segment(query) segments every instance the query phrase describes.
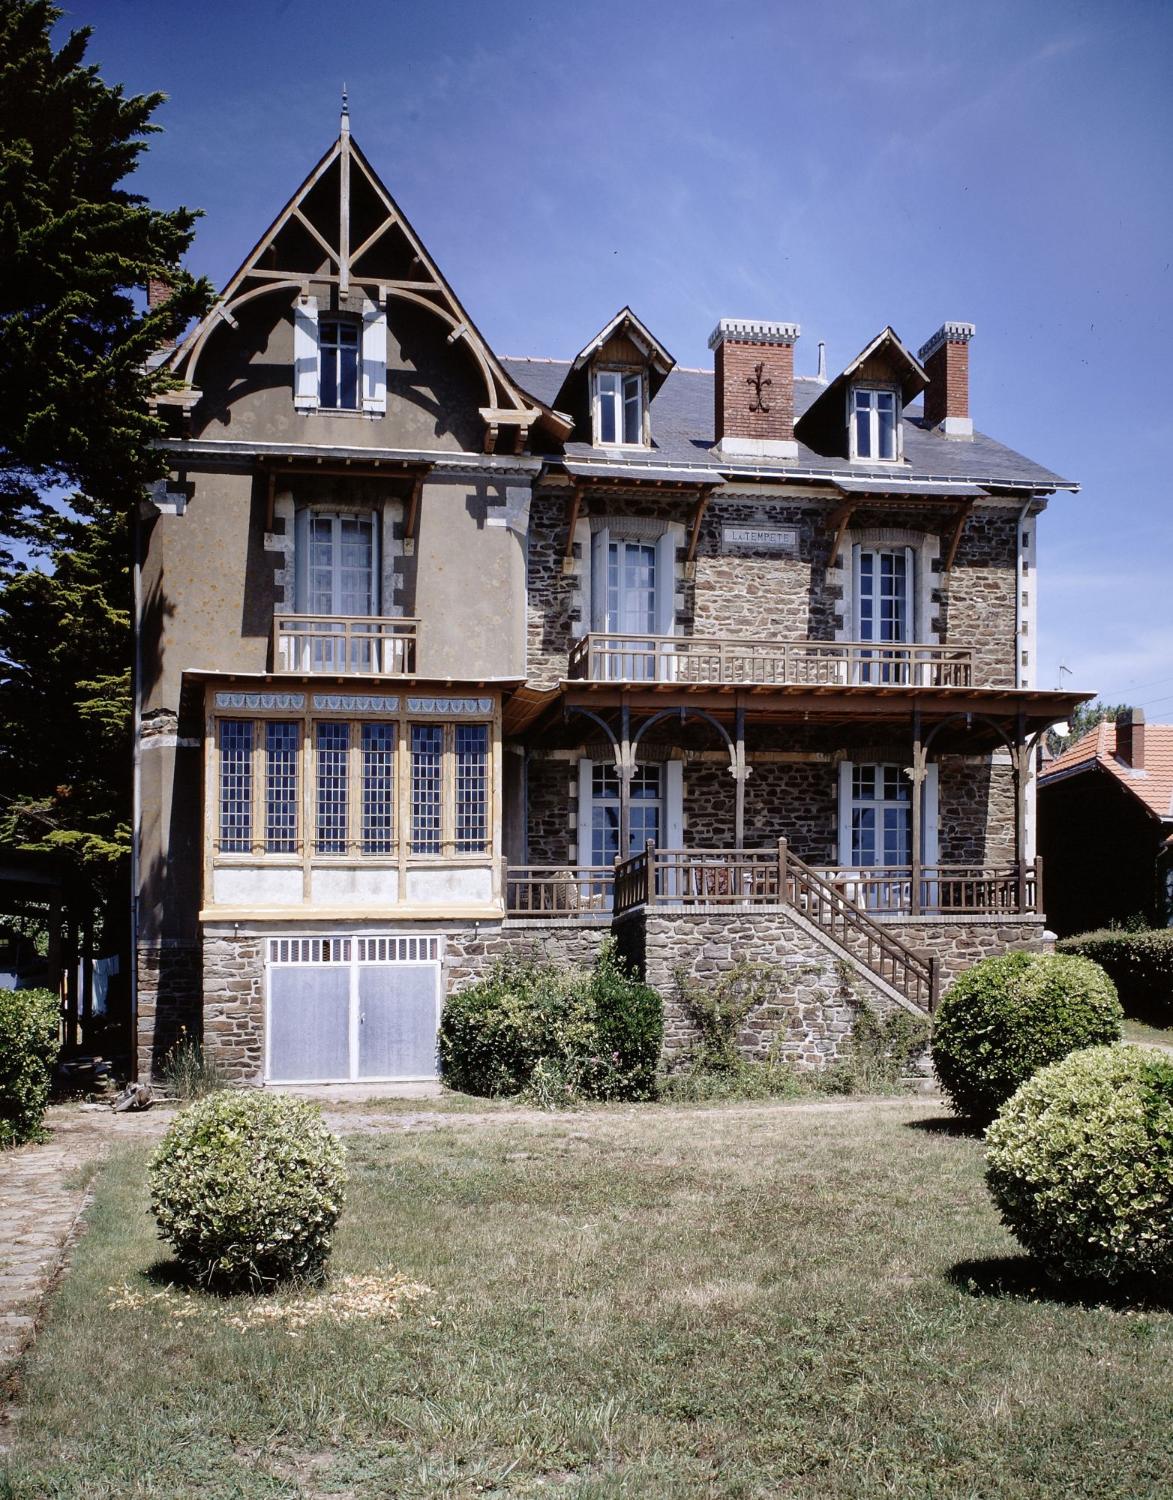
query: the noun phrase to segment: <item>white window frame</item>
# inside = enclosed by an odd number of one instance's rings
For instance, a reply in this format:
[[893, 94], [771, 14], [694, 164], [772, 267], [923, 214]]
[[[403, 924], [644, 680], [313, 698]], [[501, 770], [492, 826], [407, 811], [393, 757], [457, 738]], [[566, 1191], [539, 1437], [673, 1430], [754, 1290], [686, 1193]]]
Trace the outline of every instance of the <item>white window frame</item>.
[[[295, 613], [314, 614], [308, 607], [310, 590], [309, 570], [310, 520], [329, 520], [335, 524], [335, 561], [332, 587], [333, 603], [338, 604], [340, 568], [338, 546], [340, 524], [343, 518], [369, 520], [371, 528], [371, 568], [369, 598], [370, 606], [365, 615], [352, 615], [345, 618], [380, 618], [382, 583], [381, 547], [381, 516], [378, 510], [338, 508], [311, 504], [299, 507], [295, 514], [294, 560], [295, 588]], [[321, 613], [341, 616], [342, 612], [336, 608]]]
[[[856, 762], [845, 760], [839, 763], [838, 798], [838, 841], [839, 867], [845, 871], [860, 869], [852, 860], [852, 844], [853, 776], [857, 765], [883, 766], [900, 763], [889, 761], [876, 761]], [[923, 789], [921, 828], [921, 865], [934, 867], [939, 861], [938, 781], [938, 764], [931, 761], [927, 763]], [[911, 822], [911, 803], [908, 803], [910, 818]], [[872, 803], [878, 807], [883, 803]]]
[[[318, 316], [318, 374], [319, 382], [318, 403], [321, 410], [331, 412], [357, 412], [363, 410], [363, 328], [360, 320], [346, 314], [333, 312]], [[335, 390], [341, 395], [341, 353], [344, 348], [353, 349], [355, 370], [354, 379], [354, 405], [325, 405], [322, 396], [327, 359], [332, 356], [335, 362]], [[338, 330], [348, 329], [353, 336], [353, 342], [344, 345], [338, 338]], [[329, 330], [334, 330], [334, 339], [330, 339]]]
[[[320, 309], [317, 296], [298, 296], [293, 309], [293, 403], [296, 410], [306, 414], [321, 411], [332, 416], [366, 415], [371, 417], [385, 415], [387, 400], [387, 318], [384, 304], [367, 300], [357, 318], [345, 311]], [[349, 322], [358, 328], [356, 400], [354, 407], [323, 407], [321, 402], [322, 326], [323, 321]]]
[[[662, 763], [659, 805], [663, 848], [677, 849], [683, 846], [683, 761], [670, 760]], [[583, 756], [578, 763], [577, 855], [579, 865], [584, 866], [591, 863], [593, 840], [593, 773], [596, 762]]]
[[[613, 366], [602, 366], [594, 369], [592, 376], [592, 414], [594, 441], [597, 446], [621, 448], [648, 447], [647, 418], [647, 385], [645, 371]], [[638, 436], [632, 439], [627, 436], [626, 414], [629, 397], [629, 383], [634, 384], [638, 410]], [[605, 399], [614, 402], [616, 439], [608, 440], [603, 439], [603, 403]], [[604, 376], [617, 378], [618, 389], [615, 394], [604, 397], [601, 384]]]
[[[872, 463], [896, 463], [902, 461], [902, 404], [900, 392], [895, 386], [883, 384], [857, 383], [850, 386], [847, 393], [847, 418], [849, 437], [849, 451], [851, 459]], [[874, 398], [881, 394], [892, 396], [894, 410], [893, 426], [894, 452], [890, 455], [882, 457], [878, 454], [880, 431], [878, 403]], [[858, 448], [856, 415], [859, 396], [869, 396], [869, 453], [861, 453]]]
[[[904, 557], [906, 591], [903, 635], [888, 642], [874, 635], [868, 639], [868, 644], [883, 645], [905, 645], [917, 642], [918, 604], [919, 600], [916, 549], [899, 545], [888, 546], [878, 545], [851, 545], [852, 562], [853, 640], [864, 642], [863, 623], [862, 558], [869, 555], [877, 561], [884, 554]], [[873, 562], [873, 583], [878, 577], [878, 569]], [[880, 595], [873, 592], [873, 603], [878, 602]], [[876, 618], [873, 612], [873, 627]]]

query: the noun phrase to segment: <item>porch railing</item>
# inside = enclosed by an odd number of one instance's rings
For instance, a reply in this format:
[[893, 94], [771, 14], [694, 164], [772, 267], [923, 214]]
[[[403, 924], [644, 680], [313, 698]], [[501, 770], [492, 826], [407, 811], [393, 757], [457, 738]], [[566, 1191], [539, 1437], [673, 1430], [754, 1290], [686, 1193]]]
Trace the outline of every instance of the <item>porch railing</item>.
[[592, 632], [579, 639], [570, 650], [568, 672], [571, 679], [726, 684], [957, 687], [972, 686], [972, 650], [932, 645], [804, 640], [707, 639], [698, 637], [619, 634]]
[[651, 845], [616, 865], [615, 910], [617, 914], [640, 906], [653, 907], [658, 903], [684, 908], [724, 904], [732, 906], [779, 904], [789, 906], [812, 921], [875, 974], [924, 1010], [936, 1008], [939, 967], [937, 960], [917, 953], [836, 885], [789, 853], [784, 839], [773, 849], [724, 851], [660, 850]]
[[505, 880], [505, 909], [508, 916], [547, 920], [574, 918], [611, 912], [616, 869], [612, 866], [508, 866]]
[[[859, 906], [870, 911], [895, 914], [925, 913], [950, 915], [1033, 912], [1041, 908], [1041, 859], [1025, 867], [1020, 884], [1018, 866], [923, 865], [917, 875], [910, 866], [861, 869], [848, 869], [841, 866], [812, 866], [822, 878]], [[914, 906], [914, 881], [920, 898]]]
[[273, 668], [275, 672], [384, 676], [409, 675], [416, 672], [417, 618], [365, 616], [356, 617], [281, 613], [274, 617], [273, 646]]

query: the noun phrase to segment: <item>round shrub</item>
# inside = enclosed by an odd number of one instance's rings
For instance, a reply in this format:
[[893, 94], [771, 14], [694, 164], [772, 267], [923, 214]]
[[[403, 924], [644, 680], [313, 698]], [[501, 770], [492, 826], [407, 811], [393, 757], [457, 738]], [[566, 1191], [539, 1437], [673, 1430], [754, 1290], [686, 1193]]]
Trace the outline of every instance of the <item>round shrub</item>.
[[60, 1003], [56, 994], [48, 990], [31, 989], [27, 990], [0, 990], [0, 1148], [17, 1145], [37, 1138], [49, 1098], [52, 1068], [59, 1051], [59, 1027]]
[[1154, 1052], [1121, 1044], [1079, 1051], [1041, 1070], [1019, 1089], [987, 1132], [987, 1181], [1004, 1221], [1023, 1245], [1056, 1277], [1107, 1282], [1173, 1278], [1173, 1063]]
[[992, 1119], [1005, 1101], [1038, 1069], [1079, 1049], [1118, 1040], [1123, 1015], [1113, 984], [1095, 963], [1071, 956], [1014, 952], [978, 962], [957, 979], [943, 999], [935, 1021], [932, 1042], [933, 1063], [941, 1083], [958, 1112], [982, 1122]]
[[662, 1006], [658, 993], [629, 976], [610, 939], [603, 943], [593, 972], [513, 955], [500, 958], [484, 978], [447, 998], [439, 1030], [439, 1052], [444, 1080], [451, 1088], [483, 1096], [515, 1095], [530, 1088], [537, 1068], [542, 1089], [557, 1074], [567, 1098], [641, 1099], [653, 1096], [663, 1034]]
[[317, 1104], [270, 1093], [220, 1091], [179, 1112], [149, 1165], [150, 1202], [164, 1236], [189, 1274], [202, 1282], [261, 1288], [284, 1279], [312, 1280], [320, 1275], [330, 1250], [332, 1230], [341, 1208], [345, 1179], [343, 1146], [324, 1124]]

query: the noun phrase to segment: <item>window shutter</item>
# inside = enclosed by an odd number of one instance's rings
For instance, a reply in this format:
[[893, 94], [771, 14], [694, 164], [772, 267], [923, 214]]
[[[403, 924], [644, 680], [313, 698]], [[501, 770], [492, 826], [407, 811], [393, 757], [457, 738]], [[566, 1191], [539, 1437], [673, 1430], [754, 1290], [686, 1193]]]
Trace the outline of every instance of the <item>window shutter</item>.
[[930, 761], [926, 767], [926, 774], [923, 787], [922, 824], [922, 863], [926, 865], [936, 865], [939, 859], [938, 780], [938, 764]]
[[318, 306], [316, 297], [298, 297], [294, 305], [294, 361], [293, 396], [295, 409], [305, 411], [317, 409], [319, 405], [319, 371]]
[[371, 512], [371, 535], [372, 539], [371, 572], [369, 599], [369, 610], [371, 615], [376, 616], [381, 614], [382, 589], [381, 550], [381, 513], [376, 510]]
[[583, 756], [578, 762], [577, 859], [579, 866], [589, 866], [592, 862], [592, 815], [593, 761]]
[[590, 584], [590, 616], [592, 633], [606, 631], [606, 607], [610, 533], [605, 527], [591, 532]]
[[918, 624], [920, 617], [918, 606], [918, 597], [919, 593], [915, 550], [911, 547], [905, 547], [904, 551], [906, 574], [906, 596], [904, 624], [904, 642], [909, 643], [916, 642], [918, 635]]
[[850, 618], [845, 620], [849, 633], [849, 639], [856, 641], [862, 640], [862, 619], [860, 565], [861, 547], [856, 544], [851, 547], [851, 599]]
[[676, 577], [676, 532], [670, 528], [656, 542], [656, 630], [658, 635], [668, 636], [675, 634], [676, 612], [675, 599]]
[[664, 847], [675, 850], [684, 848], [683, 823], [683, 761], [670, 760], [664, 763], [664, 820], [665, 824]]
[[364, 411], [383, 415], [386, 410], [387, 326], [385, 307], [376, 303], [367, 306], [363, 314], [362, 339], [362, 403]]
[[851, 826], [852, 792], [854, 764], [844, 759], [839, 766], [838, 789], [838, 862], [842, 868], [850, 868], [852, 861]]
[[302, 507], [296, 510], [294, 532], [294, 575], [295, 579], [294, 600], [294, 610], [298, 613], [308, 613], [308, 601], [309, 514], [309, 509]]

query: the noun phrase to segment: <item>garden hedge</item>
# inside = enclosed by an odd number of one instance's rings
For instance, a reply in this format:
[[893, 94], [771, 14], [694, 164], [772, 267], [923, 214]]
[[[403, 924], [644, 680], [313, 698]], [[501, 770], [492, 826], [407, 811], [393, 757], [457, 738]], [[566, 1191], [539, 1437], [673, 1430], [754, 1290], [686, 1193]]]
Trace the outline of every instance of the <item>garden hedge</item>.
[[1173, 1027], [1173, 928], [1133, 932], [1102, 929], [1063, 939], [1056, 945], [1059, 952], [1080, 956], [1101, 965], [1116, 986], [1125, 1014], [1159, 1027]]
[[320, 1276], [331, 1247], [331, 1234], [342, 1205], [346, 1179], [343, 1146], [324, 1124], [319, 1105], [276, 1093], [220, 1091], [182, 1110], [171, 1124], [149, 1166], [151, 1208], [185, 1271], [200, 1282], [261, 1289], [285, 1279], [312, 1280]]
[[512, 1095], [533, 1088], [544, 1102], [556, 1102], [556, 1088], [569, 1103], [572, 1097], [603, 1099], [643, 1099], [653, 1097], [663, 1034], [662, 1002], [656, 992], [628, 975], [610, 938], [604, 942], [592, 971], [511, 955], [500, 958], [483, 979], [447, 997], [439, 1032], [439, 1052], [444, 1080], [451, 1088], [483, 1096]]
[[0, 990], [0, 1149], [35, 1139], [39, 1135], [50, 1092], [52, 1069], [59, 1051], [59, 999], [53, 991], [39, 989]]
[[1119, 1039], [1122, 1013], [1113, 984], [1100, 967], [1077, 956], [1013, 952], [980, 961], [959, 976], [943, 999], [934, 1022], [931, 1056], [938, 1076], [956, 1109], [978, 1122], [989, 1122], [1020, 1085], [1040, 1068], [1076, 1050]]
[[1054, 1277], [1117, 1283], [1137, 1277], [1168, 1285], [1173, 1276], [1173, 1061], [1152, 1050], [1120, 1045], [1081, 1050], [1043, 1069], [1018, 1090], [989, 1129], [987, 1140], [987, 1181], [1006, 1225]]

